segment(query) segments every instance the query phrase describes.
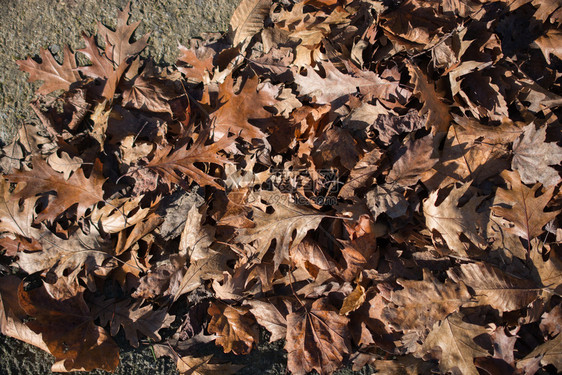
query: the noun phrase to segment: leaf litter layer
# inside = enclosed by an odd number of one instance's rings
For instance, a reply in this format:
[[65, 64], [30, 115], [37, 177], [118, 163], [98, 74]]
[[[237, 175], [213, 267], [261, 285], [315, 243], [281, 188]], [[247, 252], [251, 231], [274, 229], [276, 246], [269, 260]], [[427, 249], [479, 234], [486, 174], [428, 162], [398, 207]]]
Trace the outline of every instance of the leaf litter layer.
[[[196, 355], [198, 346], [213, 341], [227, 353], [248, 355], [260, 341], [260, 329], [268, 331], [271, 341], [284, 340], [289, 372], [330, 374], [346, 364], [357, 370], [368, 364], [381, 373], [530, 374], [561, 371], [561, 273], [560, 112], [561, 4], [557, 1], [505, 1], [243, 0], [232, 17], [229, 36], [210, 34], [178, 47], [179, 60], [166, 68], [138, 55], [149, 43], [149, 35], [132, 37], [139, 22], [129, 23], [129, 5], [118, 13], [115, 31], [100, 24], [97, 36], [84, 35], [85, 48], [74, 52], [66, 47], [62, 63], [42, 49], [39, 61], [30, 58], [17, 62], [31, 81], [41, 81], [33, 107], [42, 124], [24, 124], [15, 142], [2, 148], [0, 192], [0, 326], [2, 333], [39, 347], [57, 358], [52, 371], [115, 370], [119, 362], [119, 348], [112, 337], [122, 331], [132, 347], [150, 344], [156, 356], [171, 356], [181, 374], [235, 373], [239, 366]], [[509, 24], [525, 25], [534, 42], [517, 50], [504, 31]], [[89, 59], [91, 65], [78, 66], [79, 53]]]

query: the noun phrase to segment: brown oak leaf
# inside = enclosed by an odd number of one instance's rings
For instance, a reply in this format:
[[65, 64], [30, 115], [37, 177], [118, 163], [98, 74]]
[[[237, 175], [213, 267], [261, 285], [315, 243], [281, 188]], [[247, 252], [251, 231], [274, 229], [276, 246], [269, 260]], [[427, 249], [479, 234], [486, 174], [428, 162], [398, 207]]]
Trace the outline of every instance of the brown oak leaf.
[[316, 229], [325, 216], [320, 212], [307, 207], [299, 206], [291, 202], [290, 195], [272, 191], [261, 191], [257, 198], [264, 201], [274, 209], [273, 213], [267, 213], [264, 209], [254, 208], [253, 215], [255, 226], [250, 228], [244, 228], [237, 230], [236, 242], [247, 243], [254, 242], [255, 250], [260, 257], [263, 257], [269, 248], [273, 240], [275, 240], [274, 261], [276, 270], [283, 262], [289, 259], [290, 250], [301, 242], [304, 238], [309, 230]]
[[225, 353], [233, 352], [235, 354], [248, 354], [251, 350], [254, 343], [259, 341], [259, 333], [255, 322], [248, 313], [247, 308], [229, 306], [221, 302], [211, 302], [207, 313], [212, 317], [208, 327], [208, 332], [217, 334], [216, 343], [222, 346]]
[[101, 324], [105, 327], [109, 322], [111, 335], [114, 337], [122, 326], [125, 333], [125, 336], [130, 343], [135, 348], [139, 346], [139, 340], [137, 331], [143, 334], [152, 340], [157, 342], [161, 340], [158, 331], [163, 328], [167, 328], [174, 321], [174, 317], [168, 314], [166, 309], [154, 310], [152, 305], [148, 305], [141, 307], [142, 300], [131, 304], [129, 300], [125, 300], [117, 302], [113, 300], [102, 300], [97, 301], [91, 315], [100, 318]]
[[257, 127], [253, 125], [250, 121], [268, 119], [272, 117], [271, 113], [267, 111], [264, 107], [273, 106], [276, 102], [275, 98], [276, 94], [272, 90], [264, 89], [258, 90], [258, 85], [259, 81], [258, 77], [254, 77], [247, 80], [240, 92], [236, 94], [233, 87], [234, 83], [232, 75], [229, 75], [219, 87], [219, 99], [220, 107], [209, 115], [213, 128], [214, 139], [216, 140], [230, 133], [234, 134], [241, 137], [249, 142], [253, 139], [265, 139], [266, 135]]
[[80, 217], [84, 216], [86, 210], [96, 203], [103, 200], [104, 190], [101, 188], [105, 181], [102, 174], [102, 166], [100, 161], [96, 160], [94, 167], [89, 178], [86, 178], [82, 169], [79, 169], [72, 174], [67, 181], [61, 174], [52, 169], [44, 160], [39, 157], [32, 158], [33, 170], [29, 171], [17, 171], [4, 177], [12, 182], [25, 183], [25, 187], [17, 193], [16, 197], [29, 198], [39, 194], [43, 194], [47, 192], [54, 191], [56, 194], [55, 198], [37, 215], [36, 221], [48, 220], [52, 221], [59, 215], [77, 203], [77, 216]]
[[418, 332], [421, 337], [427, 335], [425, 331], [431, 329], [434, 323], [439, 322], [448, 315], [458, 310], [462, 304], [470, 301], [471, 296], [464, 282], [453, 283], [449, 279], [442, 283], [433, 276], [428, 269], [423, 268], [423, 281], [400, 279], [396, 280], [404, 289], [393, 291], [390, 296], [390, 301], [394, 305], [388, 305], [383, 309], [382, 316], [396, 331], [405, 331], [410, 330]]
[[62, 65], [59, 64], [48, 50], [42, 48], [39, 53], [43, 63], [38, 63], [29, 57], [27, 60], [20, 60], [16, 61], [22, 71], [30, 72], [29, 82], [40, 80], [44, 82], [37, 90], [37, 94], [46, 94], [61, 89], [68, 91], [72, 84], [81, 80], [80, 76], [76, 69], [77, 68], [75, 56], [66, 45], [64, 48], [64, 56]]
[[425, 74], [416, 66], [409, 62], [408, 61], [407, 66], [410, 73], [412, 82], [415, 86], [415, 91], [420, 97], [423, 106], [420, 113], [422, 115], [427, 113], [426, 128], [431, 129], [433, 133], [446, 133], [452, 119], [449, 110], [449, 106], [444, 103], [441, 97], [436, 90], [433, 84], [429, 82]]
[[554, 190], [554, 185], [545, 190], [543, 194], [535, 196], [541, 185], [536, 183], [531, 189], [522, 184], [518, 171], [503, 171], [500, 176], [511, 186], [508, 189], [498, 188], [496, 194], [495, 204], [492, 208], [493, 213], [506, 219], [512, 222], [515, 226], [507, 228], [507, 230], [529, 241], [541, 234], [545, 225], [556, 217], [560, 211], [546, 212], [544, 210], [551, 198]]
[[118, 12], [117, 17], [117, 25], [115, 31], [113, 31], [106, 27], [100, 22], [98, 22], [98, 33], [102, 40], [106, 41], [105, 54], [113, 63], [115, 67], [119, 66], [130, 57], [136, 55], [146, 47], [149, 34], [146, 34], [136, 41], [131, 43], [130, 41], [134, 32], [140, 23], [140, 20], [131, 24], [127, 24], [130, 16], [130, 1], [124, 9]]
[[420, 350], [423, 354], [427, 353], [433, 357], [440, 351], [439, 368], [444, 372], [450, 371], [454, 373], [456, 371], [464, 375], [478, 375], [479, 373], [474, 364], [474, 358], [488, 356], [488, 351], [477, 344], [474, 340], [475, 337], [482, 334], [486, 334], [485, 328], [471, 323], [464, 322], [461, 315], [458, 313], [450, 316], [443, 320], [440, 325], [435, 327], [427, 337]]
[[473, 197], [466, 203], [459, 208], [459, 199], [467, 192], [470, 187], [471, 183], [466, 183], [459, 187], [454, 186], [446, 198], [440, 203], [436, 205], [440, 190], [433, 191], [423, 203], [423, 208], [427, 226], [430, 230], [439, 232], [446, 242], [450, 250], [466, 256], [470, 246], [461, 240], [461, 234], [481, 249], [487, 248], [487, 243], [485, 233], [487, 218], [485, 214], [477, 212], [477, 208], [485, 197]]
[[182, 176], [182, 174], [192, 179], [201, 186], [212, 186], [220, 189], [224, 189], [215, 180], [215, 179], [194, 165], [194, 163], [214, 163], [222, 165], [230, 161], [224, 157], [217, 155], [219, 151], [225, 149], [233, 143], [234, 138], [225, 136], [221, 139], [209, 145], [205, 145], [207, 137], [205, 133], [199, 135], [194, 144], [189, 147], [185, 146], [173, 151], [171, 145], [160, 149], [146, 166], [146, 168], [156, 171], [166, 183], [174, 183], [186, 188], [187, 186]]

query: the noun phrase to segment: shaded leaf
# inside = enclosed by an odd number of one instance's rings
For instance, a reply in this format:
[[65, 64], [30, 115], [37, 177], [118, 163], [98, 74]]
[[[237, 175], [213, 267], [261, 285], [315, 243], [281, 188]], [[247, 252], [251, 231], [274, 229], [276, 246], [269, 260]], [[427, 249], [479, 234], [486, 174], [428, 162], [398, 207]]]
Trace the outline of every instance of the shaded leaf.
[[416, 66], [408, 62], [407, 66], [411, 76], [412, 82], [415, 86], [415, 92], [420, 95], [420, 99], [423, 104], [420, 114], [427, 114], [427, 119], [425, 125], [427, 129], [431, 129], [433, 133], [446, 133], [452, 120], [449, 111], [449, 106], [442, 101], [441, 97], [437, 92], [433, 84], [429, 82], [424, 73]]
[[303, 375], [310, 371], [315, 370], [322, 375], [330, 374], [340, 367], [343, 359], [350, 351], [349, 334], [347, 328], [348, 318], [342, 316], [331, 306], [327, 303], [326, 299], [321, 298], [308, 305], [303, 307], [287, 316], [287, 337], [285, 348], [288, 353], [287, 367], [294, 375]]
[[57, 362], [53, 367], [53, 371], [91, 371], [98, 368], [114, 372], [119, 362], [119, 349], [103, 328], [94, 324], [93, 319], [81, 293], [73, 297], [63, 300], [56, 300], [50, 293], [48, 284], [26, 292], [21, 282], [18, 292], [19, 302], [25, 313], [33, 318], [26, 323], [34, 332], [40, 333], [48, 348], [50, 353], [54, 355]]
[[115, 336], [122, 326], [129, 343], [135, 348], [139, 346], [139, 342], [138, 331], [157, 343], [161, 338], [157, 331], [163, 328], [167, 328], [174, 321], [174, 317], [167, 314], [166, 309], [154, 310], [152, 305], [148, 305], [141, 307], [142, 301], [130, 303], [129, 299], [117, 302], [114, 300], [100, 300], [92, 312], [94, 316], [99, 317], [103, 327], [109, 323], [111, 336]]

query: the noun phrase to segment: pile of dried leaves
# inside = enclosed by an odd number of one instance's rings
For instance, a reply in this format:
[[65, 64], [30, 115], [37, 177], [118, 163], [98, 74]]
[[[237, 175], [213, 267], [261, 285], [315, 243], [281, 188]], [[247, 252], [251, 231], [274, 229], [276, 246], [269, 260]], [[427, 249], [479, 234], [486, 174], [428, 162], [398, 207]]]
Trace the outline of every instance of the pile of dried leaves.
[[[31, 59], [17, 62], [33, 81], [43, 81], [33, 106], [43, 126], [23, 125], [16, 141], [3, 148], [0, 214], [1, 247], [0, 320], [2, 333], [38, 346], [56, 357], [53, 371], [116, 369], [120, 352], [112, 337], [122, 329], [132, 347], [150, 341], [157, 355], [171, 355], [182, 374], [234, 373], [238, 367], [191, 355], [193, 345], [213, 340], [227, 352], [248, 354], [259, 339], [259, 326], [270, 332], [270, 341], [285, 340], [290, 372], [329, 374], [349, 362], [356, 370], [368, 363], [383, 373], [528, 374], [562, 371], [562, 278], [560, 213], [561, 109], [562, 8], [559, 0], [406, 0], [402, 2], [366, 0], [243, 0], [233, 17], [229, 37], [210, 35], [181, 47], [177, 65], [161, 68], [139, 54], [147, 44], [148, 34], [132, 42], [137, 23], [128, 24], [129, 7], [119, 13], [115, 32], [100, 24], [97, 37], [84, 35], [85, 47], [74, 53], [65, 48], [61, 66], [47, 50], [40, 51], [41, 63]], [[79, 66], [78, 54], [90, 61]], [[165, 340], [158, 332], [168, 327]]]

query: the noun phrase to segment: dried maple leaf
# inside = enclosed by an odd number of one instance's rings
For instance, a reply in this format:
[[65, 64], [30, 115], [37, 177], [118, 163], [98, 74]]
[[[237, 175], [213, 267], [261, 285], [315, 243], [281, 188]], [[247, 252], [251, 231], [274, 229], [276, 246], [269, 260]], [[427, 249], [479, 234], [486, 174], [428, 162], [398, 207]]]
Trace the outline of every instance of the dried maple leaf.
[[449, 110], [449, 106], [442, 101], [441, 97], [437, 92], [433, 84], [429, 82], [424, 73], [416, 66], [409, 62], [406, 63], [411, 76], [411, 80], [415, 87], [415, 92], [420, 95], [420, 99], [423, 104], [420, 114], [422, 115], [427, 113], [426, 128], [431, 129], [433, 133], [445, 133], [447, 132], [452, 119]]
[[98, 368], [114, 372], [119, 362], [119, 348], [103, 328], [96, 325], [88, 307], [80, 293], [70, 298], [59, 300], [53, 297], [50, 284], [44, 284], [40, 287], [26, 292], [22, 282], [19, 287], [19, 303], [27, 315], [33, 318], [27, 321], [26, 325], [35, 332], [40, 333], [50, 352], [55, 358], [57, 362], [53, 367], [53, 371], [91, 371]]
[[390, 301], [394, 305], [388, 305], [383, 309], [382, 318], [390, 324], [395, 331], [417, 331], [422, 338], [426, 335], [425, 331], [431, 329], [433, 324], [440, 321], [450, 314], [458, 310], [462, 305], [470, 300], [471, 296], [464, 282], [454, 283], [447, 279], [444, 284], [438, 281], [428, 270], [423, 268], [423, 281], [399, 279], [397, 281], [404, 289], [391, 292]]
[[33, 170], [29, 171], [17, 171], [4, 177], [12, 182], [25, 183], [25, 187], [17, 193], [16, 197], [30, 198], [38, 194], [43, 194], [52, 191], [56, 191], [56, 196], [37, 216], [36, 220], [40, 221], [45, 220], [52, 221], [59, 215], [77, 203], [77, 216], [81, 217], [85, 214], [86, 210], [96, 203], [103, 200], [103, 196], [104, 192], [102, 186], [105, 181], [102, 174], [102, 168], [100, 160], [96, 160], [94, 167], [89, 178], [85, 177], [82, 169], [79, 169], [71, 175], [68, 181], [60, 174], [51, 168], [44, 160], [39, 157], [32, 158]]
[[427, 226], [430, 230], [439, 232], [446, 242], [450, 250], [465, 256], [470, 247], [460, 239], [460, 234], [464, 236], [481, 249], [487, 248], [487, 242], [483, 233], [486, 227], [487, 219], [486, 214], [477, 212], [477, 208], [485, 197], [473, 197], [465, 204], [459, 208], [459, 199], [467, 192], [470, 187], [471, 183], [466, 183], [459, 187], [454, 186], [446, 198], [438, 205], [435, 204], [439, 196], [440, 190], [433, 191], [430, 195], [423, 203], [423, 208]]
[[22, 71], [30, 72], [29, 82], [33, 82], [41, 79], [43, 83], [37, 90], [37, 94], [47, 94], [56, 90], [62, 89], [68, 91], [72, 84], [81, 80], [79, 73], [76, 70], [77, 66], [75, 56], [66, 45], [64, 48], [64, 57], [62, 65], [58, 64], [52, 55], [48, 50], [42, 48], [39, 52], [43, 63], [36, 63], [33, 59], [21, 60], [16, 61]]
[[531, 189], [523, 185], [517, 171], [505, 171], [501, 173], [501, 177], [510, 185], [510, 189], [497, 188], [496, 197], [492, 209], [493, 213], [506, 219], [512, 222], [514, 226], [506, 229], [509, 231], [529, 241], [541, 234], [545, 225], [556, 217], [560, 211], [548, 212], [544, 212], [544, 209], [550, 200], [554, 190], [554, 186], [551, 187], [542, 194], [536, 197], [536, 192], [540, 188], [540, 184], [535, 184]]
[[294, 375], [303, 375], [314, 370], [323, 375], [332, 373], [340, 367], [344, 358], [351, 350], [347, 325], [350, 319], [339, 314], [335, 308], [329, 304], [325, 298], [320, 298], [310, 304], [305, 305], [287, 316], [287, 337], [285, 347], [288, 353], [287, 367]]
[[213, 126], [214, 139], [216, 140], [230, 133], [234, 134], [241, 137], [249, 142], [253, 139], [265, 139], [266, 135], [257, 127], [253, 125], [250, 121], [268, 119], [272, 117], [271, 113], [267, 111], [264, 107], [273, 106], [276, 102], [275, 98], [276, 93], [271, 90], [265, 89], [258, 90], [259, 78], [255, 77], [248, 79], [239, 93], [235, 94], [233, 90], [234, 81], [230, 74], [219, 87], [219, 101], [222, 105], [217, 110], [210, 114], [210, 119]]
[[194, 163], [215, 163], [221, 165], [229, 162], [229, 160], [216, 154], [233, 143], [234, 138], [225, 136], [221, 139], [209, 145], [205, 145], [207, 138], [206, 133], [202, 133], [190, 147], [184, 146], [176, 150], [172, 150], [172, 146], [168, 146], [159, 150], [145, 167], [152, 170], [156, 171], [166, 183], [172, 183], [177, 184], [185, 188], [187, 185], [181, 175], [184, 175], [192, 179], [201, 186], [212, 186], [220, 189], [224, 189], [215, 180], [215, 179], [194, 165]]
[[272, 0], [242, 0], [234, 12], [230, 21], [230, 27], [234, 34], [233, 37], [233, 46], [236, 46], [257, 33], [264, 27], [264, 22], [269, 13], [272, 4]]
[[270, 214], [256, 207], [253, 211], [253, 215], [255, 227], [249, 228], [242, 228], [237, 231], [236, 241], [244, 243], [254, 242], [255, 250], [259, 257], [263, 257], [269, 248], [273, 240], [275, 240], [274, 257], [274, 266], [276, 270], [280, 264], [289, 259], [291, 248], [299, 244], [304, 238], [309, 230], [316, 229], [325, 215], [316, 210], [291, 203], [291, 197], [290, 195], [272, 191], [261, 191], [257, 198], [264, 201], [273, 208], [274, 212]]
[[235, 354], [248, 354], [251, 350], [254, 343], [259, 341], [259, 334], [256, 323], [248, 314], [247, 310], [243, 308], [230, 306], [220, 302], [211, 302], [207, 313], [212, 317], [208, 327], [208, 332], [217, 334], [216, 343], [223, 347], [225, 353], [233, 352]]
[[478, 303], [490, 306], [502, 312], [515, 310], [527, 307], [531, 303], [540, 296], [541, 290], [534, 282], [509, 275], [494, 267], [484, 263], [472, 263], [468, 264], [463, 264], [456, 269], [448, 271], [449, 277], [457, 282], [463, 282], [474, 290]]
[[127, 84], [123, 91], [123, 95], [122, 99], [124, 107], [134, 108], [146, 111], [168, 113], [173, 114], [169, 101], [177, 96], [174, 85], [170, 80], [161, 79], [154, 77], [149, 77], [143, 72]]
[[122, 326], [125, 333], [125, 336], [130, 343], [135, 348], [139, 346], [139, 340], [137, 331], [143, 334], [152, 340], [157, 342], [161, 340], [158, 331], [163, 328], [167, 328], [174, 321], [174, 317], [168, 314], [166, 309], [154, 310], [152, 305], [141, 307], [142, 301], [131, 303], [128, 299], [118, 302], [111, 300], [106, 300], [98, 301], [91, 314], [100, 320], [102, 325], [105, 326], [110, 323], [110, 334], [114, 337]]
[[561, 180], [558, 171], [549, 166], [558, 165], [562, 162], [562, 148], [555, 143], [549, 143], [545, 142], [547, 125], [538, 128], [532, 123], [524, 128], [524, 133], [513, 144], [513, 157], [511, 165], [512, 169], [518, 171], [523, 183], [530, 184], [541, 182], [546, 188], [555, 185]]
[[488, 351], [480, 346], [474, 341], [474, 337], [486, 333], [485, 328], [477, 325], [464, 322], [461, 315], [457, 313], [450, 316], [443, 320], [440, 325], [433, 329], [427, 337], [420, 350], [421, 354], [428, 353], [433, 356], [440, 351], [439, 368], [444, 372], [453, 372], [457, 371], [464, 375], [478, 375], [479, 373], [473, 363], [475, 357], [488, 356]]
[[136, 55], [146, 47], [149, 34], [146, 34], [136, 41], [132, 43], [129, 43], [134, 32], [140, 23], [140, 20], [131, 24], [127, 24], [130, 14], [130, 1], [124, 9], [118, 12], [116, 30], [112, 31], [106, 27], [100, 22], [98, 22], [98, 34], [107, 44], [105, 48], [105, 54], [113, 63], [115, 67], [119, 66], [130, 57]]

